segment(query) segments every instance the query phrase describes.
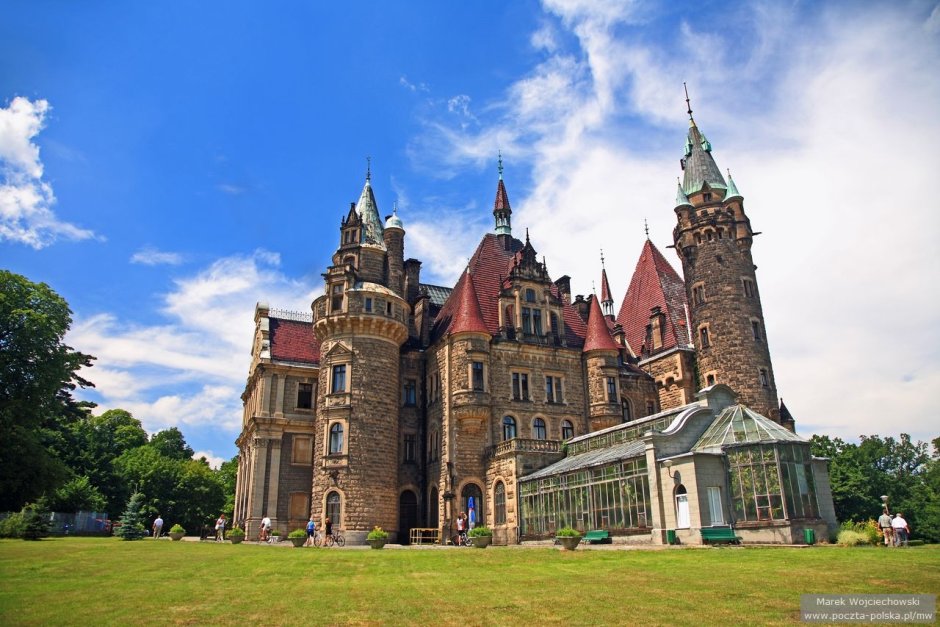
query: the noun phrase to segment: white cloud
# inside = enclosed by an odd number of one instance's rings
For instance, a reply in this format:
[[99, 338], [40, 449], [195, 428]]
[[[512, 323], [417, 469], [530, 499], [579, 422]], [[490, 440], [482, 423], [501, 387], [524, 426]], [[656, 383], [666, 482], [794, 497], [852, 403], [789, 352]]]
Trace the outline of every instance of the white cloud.
[[43, 165], [40, 159], [39, 146], [32, 141], [44, 127], [46, 115], [51, 108], [46, 100], [31, 101], [23, 97], [15, 97], [6, 108], [0, 108], [0, 222], [0, 240], [7, 240], [24, 244], [39, 250], [60, 238], [80, 240], [98, 237], [93, 232], [60, 220], [51, 209], [56, 200], [51, 186], [43, 180]]
[[[547, 56], [488, 108], [488, 122], [470, 131], [433, 120], [415, 146], [435, 147], [450, 176], [492, 157], [494, 138], [509, 138], [519, 158], [531, 161], [532, 183], [525, 197], [512, 195], [524, 183], [507, 176], [517, 237], [529, 225], [534, 246], [547, 257], [551, 275], [571, 274], [576, 292], [586, 293], [599, 277], [599, 249], [603, 247], [617, 300], [623, 297], [643, 242], [643, 218], [649, 219], [651, 238], [680, 272], [678, 260], [670, 251], [676, 176], [685, 130], [682, 82], [690, 82], [696, 121], [713, 142], [718, 167], [732, 169], [758, 236], [754, 249], [778, 388], [803, 430], [853, 438], [861, 434], [908, 432], [918, 439], [935, 438], [939, 424], [928, 404], [940, 380], [940, 303], [933, 294], [940, 253], [932, 240], [940, 230], [940, 209], [933, 193], [933, 148], [940, 144], [940, 126], [934, 113], [940, 98], [940, 44], [936, 39], [937, 10], [926, 16], [917, 5], [816, 8], [765, 2], [741, 7], [734, 21], [741, 32], [716, 31], [680, 22], [669, 25], [676, 39], [650, 43], [632, 23], [661, 19], [630, 4], [551, 0], [545, 4], [581, 46], [566, 50], [543, 25], [530, 41]], [[439, 216], [421, 225], [419, 247], [450, 274], [462, 259], [449, 260], [433, 243], [447, 241], [451, 251], [468, 251]]]
[[100, 313], [76, 320], [68, 337], [69, 344], [98, 358], [97, 365], [84, 375], [97, 385], [92, 395], [98, 401], [100, 411], [117, 407], [130, 411], [150, 433], [174, 426], [203, 429], [219, 429], [235, 438], [241, 426], [241, 393], [247, 373], [255, 302], [266, 301], [279, 308], [307, 311], [315, 295], [322, 289], [287, 278], [279, 271], [280, 258], [276, 253], [260, 250], [250, 255], [221, 258], [193, 275], [182, 276], [174, 281], [174, 289], [163, 297], [162, 323], [146, 326], [127, 322], [110, 313]]
[[184, 260], [183, 255], [179, 253], [160, 251], [152, 247], [146, 247], [134, 253], [130, 259], [131, 263], [153, 266], [158, 265], [180, 265]]
[[201, 458], [205, 458], [211, 468], [218, 470], [220, 468], [221, 464], [229, 460], [227, 459], [216, 455], [211, 451], [196, 451], [193, 455], [193, 459], [199, 460]]

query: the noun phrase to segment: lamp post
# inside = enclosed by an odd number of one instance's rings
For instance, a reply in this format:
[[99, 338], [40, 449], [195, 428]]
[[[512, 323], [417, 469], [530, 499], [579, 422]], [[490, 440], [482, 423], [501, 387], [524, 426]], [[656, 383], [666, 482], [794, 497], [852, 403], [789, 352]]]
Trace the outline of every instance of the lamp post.
[[888, 506], [889, 497], [886, 495], [882, 495], [880, 498], [883, 504], [884, 511], [886, 514], [890, 514]]

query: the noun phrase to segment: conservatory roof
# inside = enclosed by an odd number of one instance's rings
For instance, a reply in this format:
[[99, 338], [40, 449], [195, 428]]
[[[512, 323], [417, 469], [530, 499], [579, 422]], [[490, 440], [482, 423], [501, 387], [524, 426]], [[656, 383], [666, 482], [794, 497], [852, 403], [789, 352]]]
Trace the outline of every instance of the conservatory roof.
[[596, 449], [580, 454], [567, 457], [553, 464], [524, 477], [520, 477], [520, 481], [526, 481], [561, 474], [592, 467], [605, 465], [620, 461], [645, 455], [645, 444], [640, 439], [608, 447]]
[[791, 442], [797, 442], [806, 443], [804, 439], [771, 420], [742, 405], [732, 405], [722, 411], [693, 447], [692, 451], [699, 452], [717, 449], [730, 445], [756, 443]]

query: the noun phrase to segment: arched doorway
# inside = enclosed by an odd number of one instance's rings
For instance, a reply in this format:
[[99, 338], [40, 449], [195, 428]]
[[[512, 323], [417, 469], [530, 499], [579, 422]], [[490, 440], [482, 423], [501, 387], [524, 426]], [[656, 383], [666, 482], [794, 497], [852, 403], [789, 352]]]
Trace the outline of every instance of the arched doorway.
[[439, 507], [440, 507], [438, 495], [438, 491], [436, 487], [432, 487], [429, 494], [428, 505], [428, 528], [439, 528]]
[[690, 523], [688, 497], [687, 490], [681, 483], [675, 490], [676, 516], [676, 528], [690, 528]]
[[400, 544], [408, 544], [411, 529], [418, 526], [418, 519], [417, 496], [412, 490], [406, 490], [401, 493], [399, 500], [399, 516], [398, 539]]
[[485, 520], [484, 501], [481, 488], [475, 484], [471, 483], [464, 486], [461, 492], [459, 510], [470, 516], [469, 500], [472, 496], [474, 508], [473, 516], [470, 520], [472, 525], [485, 525]]

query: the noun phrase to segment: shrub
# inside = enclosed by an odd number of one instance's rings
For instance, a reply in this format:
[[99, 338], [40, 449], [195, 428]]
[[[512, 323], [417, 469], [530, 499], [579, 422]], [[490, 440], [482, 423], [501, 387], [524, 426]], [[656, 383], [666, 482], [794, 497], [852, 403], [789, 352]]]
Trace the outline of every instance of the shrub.
[[21, 537], [25, 540], [37, 540], [49, 536], [50, 520], [50, 515], [39, 503], [28, 505], [21, 512], [22, 518]]
[[925, 541], [921, 539], [916, 539], [918, 540], [909, 540], [908, 542], [908, 546], [914, 547], [915, 546], [923, 546], [925, 545]]
[[870, 520], [855, 522], [847, 521], [842, 523], [840, 527], [842, 531], [851, 531], [863, 535], [867, 543], [875, 545], [883, 541], [879, 526], [875, 520], [869, 519]]
[[493, 536], [492, 532], [490, 528], [485, 526], [477, 526], [470, 530], [468, 535], [471, 537], [476, 537]]
[[376, 526], [367, 534], [367, 540], [386, 540], [388, 537], [388, 532], [384, 531], [380, 526]]
[[142, 513], [143, 497], [141, 493], [137, 492], [132, 495], [129, 501], [126, 509], [121, 519], [121, 525], [115, 534], [125, 540], [138, 540], [143, 538], [146, 534], [146, 529], [144, 525], [144, 517]]
[[179, 524], [174, 524], [170, 529], [171, 534], [172, 533], [181, 533], [185, 534], [186, 532], [185, 528], [184, 528]]
[[7, 518], [0, 520], [0, 537], [7, 538], [18, 538], [22, 537], [24, 520], [23, 522], [23, 514], [19, 512], [15, 512], [10, 514]]
[[230, 530], [228, 534], [230, 537], [235, 536], [245, 536], [244, 530], [240, 527], [236, 525]]
[[273, 529], [270, 533], [271, 536], [279, 537], [281, 534], [280, 530], [276, 529]]
[[[295, 529], [290, 531], [287, 537], [290, 538], [306, 538], [307, 536], [305, 529]], [[272, 530], [272, 535], [277, 535], [273, 532]]]
[[582, 534], [574, 528], [568, 527], [564, 527], [556, 531], [556, 537], [580, 537]]
[[870, 545], [870, 542], [866, 534], [856, 531], [848, 529], [844, 529], [838, 533], [837, 544], [841, 546], [846, 546], [850, 547], [855, 546], [863, 546]]

